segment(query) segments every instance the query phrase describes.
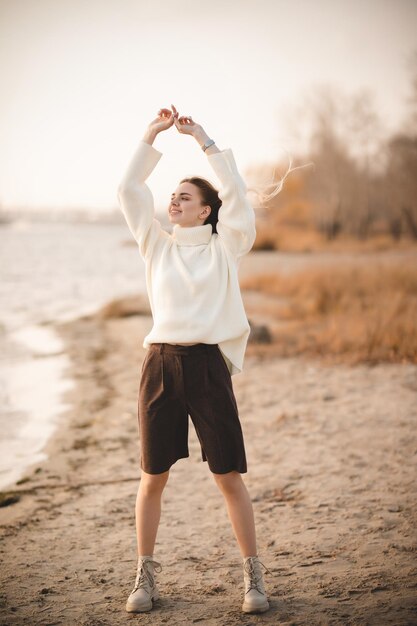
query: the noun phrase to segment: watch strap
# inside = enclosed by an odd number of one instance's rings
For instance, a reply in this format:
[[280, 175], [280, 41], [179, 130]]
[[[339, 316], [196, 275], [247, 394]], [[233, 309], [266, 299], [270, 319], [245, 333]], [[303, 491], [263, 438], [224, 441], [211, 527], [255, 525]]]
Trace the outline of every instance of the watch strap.
[[211, 139], [207, 140], [202, 147], [202, 150], [205, 152], [211, 145], [215, 144], [215, 141]]

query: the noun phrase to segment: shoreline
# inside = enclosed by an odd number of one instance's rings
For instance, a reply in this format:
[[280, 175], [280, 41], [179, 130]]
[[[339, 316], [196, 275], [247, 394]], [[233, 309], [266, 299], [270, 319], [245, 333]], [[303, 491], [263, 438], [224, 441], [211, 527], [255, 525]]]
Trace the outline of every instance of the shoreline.
[[[45, 460], [46, 456], [43, 450], [49, 439], [60, 423], [61, 414], [71, 408], [62, 401], [63, 393], [73, 388], [73, 382], [66, 374], [70, 366], [64, 343], [51, 325], [33, 323], [22, 327], [8, 334], [8, 344], [10, 351], [14, 350], [14, 358], [8, 369], [1, 378], [7, 390], [7, 413], [10, 417], [17, 416], [18, 432], [13, 432], [14, 425], [9, 426], [10, 430], [1, 446], [1, 455], [2, 459], [0, 492], [10, 489], [19, 482], [29, 468]], [[45, 379], [49, 384], [45, 385]]]
[[[415, 562], [415, 473], [410, 462], [415, 451], [416, 365], [404, 364], [334, 366], [307, 359], [245, 356], [245, 371], [233, 378], [248, 458], [248, 473], [243, 475], [254, 506], [260, 559], [273, 573], [264, 577], [272, 608], [261, 617], [266, 624], [323, 624], [406, 622], [415, 616], [417, 573]], [[134, 507], [140, 476], [136, 406], [140, 367], [145, 352], [140, 341], [152, 323], [148, 315], [102, 318], [97, 314], [54, 325], [65, 343], [75, 387], [62, 395], [71, 406], [45, 447], [48, 459], [27, 469], [26, 479], [15, 487], [21, 500], [1, 508], [3, 620], [4, 624], [93, 623], [114, 626], [126, 623], [124, 604], [134, 582], [136, 563]], [[162, 514], [154, 554], [164, 567], [158, 578], [161, 596], [153, 611], [140, 615], [141, 623], [188, 625], [197, 619], [208, 624], [242, 625], [241, 605], [243, 590], [241, 559], [220, 493], [200, 455], [199, 443], [190, 421], [189, 443], [190, 457], [176, 461], [163, 495]]]

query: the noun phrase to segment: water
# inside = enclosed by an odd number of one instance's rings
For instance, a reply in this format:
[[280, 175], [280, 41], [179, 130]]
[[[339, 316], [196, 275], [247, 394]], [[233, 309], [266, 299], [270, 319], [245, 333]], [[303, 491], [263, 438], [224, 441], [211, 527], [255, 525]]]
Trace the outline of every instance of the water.
[[74, 385], [68, 376], [69, 361], [59, 337], [48, 323], [60, 320], [68, 320], [93, 311], [110, 299], [145, 291], [145, 270], [136, 245], [123, 245], [134, 240], [126, 225], [54, 223], [32, 223], [20, 221], [0, 227], [0, 426], [2, 434], [0, 444], [0, 488], [11, 485], [22, 476], [27, 465], [45, 460], [46, 456], [41, 450], [59, 423], [60, 417], [69, 407], [61, 401], [62, 393]]

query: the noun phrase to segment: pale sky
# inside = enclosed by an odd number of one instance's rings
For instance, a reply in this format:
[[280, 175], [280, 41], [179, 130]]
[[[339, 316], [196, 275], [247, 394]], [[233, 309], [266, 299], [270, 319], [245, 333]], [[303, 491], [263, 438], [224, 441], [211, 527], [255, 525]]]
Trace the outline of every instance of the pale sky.
[[[349, 94], [364, 88], [374, 91], [377, 110], [388, 128], [395, 129], [404, 117], [410, 88], [410, 75], [406, 62], [416, 47], [417, 1], [405, 0], [148, 0], [0, 0], [0, 71], [2, 91], [0, 102], [0, 207], [82, 207], [106, 210], [117, 206], [117, 186], [147, 126], [160, 109], [174, 103], [181, 115], [191, 115], [216, 142], [220, 149], [231, 148], [242, 174], [251, 164], [272, 162], [283, 155], [282, 147], [290, 151], [297, 146], [296, 131], [285, 122], [285, 113], [299, 107], [312, 85], [330, 84]], [[203, 175], [218, 184], [203, 152], [192, 137], [180, 135], [174, 127], [157, 137], [154, 146], [164, 154], [148, 180], [157, 209], [165, 209], [170, 195], [184, 175]]]

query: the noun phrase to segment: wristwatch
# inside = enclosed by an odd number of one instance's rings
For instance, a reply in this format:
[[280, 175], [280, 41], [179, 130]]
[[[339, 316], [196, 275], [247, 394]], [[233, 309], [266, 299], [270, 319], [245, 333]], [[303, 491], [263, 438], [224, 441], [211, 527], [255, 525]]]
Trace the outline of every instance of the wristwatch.
[[211, 139], [207, 140], [202, 147], [203, 152], [204, 151], [212, 145], [215, 144], [215, 141]]

